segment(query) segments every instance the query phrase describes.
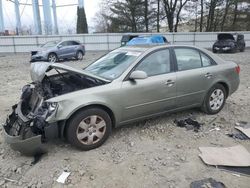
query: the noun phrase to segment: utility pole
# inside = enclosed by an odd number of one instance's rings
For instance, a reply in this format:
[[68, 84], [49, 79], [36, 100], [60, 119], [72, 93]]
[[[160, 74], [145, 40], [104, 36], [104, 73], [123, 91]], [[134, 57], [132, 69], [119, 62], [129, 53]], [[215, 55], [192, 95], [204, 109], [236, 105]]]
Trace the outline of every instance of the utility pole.
[[21, 29], [21, 21], [20, 17], [19, 4], [19, 0], [15, 0], [15, 7], [16, 21], [16, 33], [18, 36]]
[[51, 11], [50, 0], [43, 0], [43, 8], [44, 18], [44, 22], [45, 34], [47, 35], [51, 35], [52, 33], [52, 22]]
[[78, 0], [78, 4], [79, 8], [84, 8], [84, 0]]
[[0, 0], [0, 33], [1, 33], [5, 32], [4, 23], [3, 13], [2, 0]]
[[39, 6], [39, 4], [38, 0], [32, 0], [33, 14], [34, 18], [35, 32], [36, 34], [40, 35], [42, 34], [41, 21]]
[[57, 9], [56, 5], [55, 0], [52, 0], [52, 7], [53, 11], [54, 25], [54, 32], [57, 36], [59, 34], [58, 30], [57, 15], [56, 7]]

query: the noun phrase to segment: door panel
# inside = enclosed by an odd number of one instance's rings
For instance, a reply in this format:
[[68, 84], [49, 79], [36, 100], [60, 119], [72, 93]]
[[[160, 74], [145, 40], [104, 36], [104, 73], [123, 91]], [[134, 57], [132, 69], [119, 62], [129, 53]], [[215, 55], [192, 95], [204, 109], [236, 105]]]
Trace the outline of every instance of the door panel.
[[176, 73], [172, 72], [171, 55], [169, 49], [162, 49], [150, 53], [139, 63], [138, 63], [134, 69], [134, 71], [141, 71], [145, 72], [148, 76], [148, 78], [144, 79], [128, 80], [123, 82], [122, 89], [125, 93], [121, 100], [122, 100], [124, 111], [123, 109], [122, 120], [124, 121], [163, 112], [175, 108], [176, 100], [175, 102], [176, 90], [176, 84], [175, 86], [176, 78]]
[[195, 49], [191, 48], [180, 47], [175, 49], [174, 48], [178, 70], [176, 74], [177, 78], [176, 85], [177, 92], [176, 94], [177, 108], [196, 105], [201, 105], [204, 99], [207, 90], [210, 88], [214, 78], [213, 71], [212, 73], [213, 68], [211, 68], [212, 63], [211, 59], [204, 54]]
[[202, 67], [198, 69], [188, 70], [175, 73], [177, 74], [177, 80], [176, 84], [177, 90], [177, 105], [178, 109], [180, 107], [189, 106], [202, 103], [203, 97], [206, 90], [206, 86], [205, 81], [206, 81], [205, 72]]
[[[175, 101], [176, 92], [176, 88], [175, 84], [176, 78], [176, 73], [170, 73], [166, 74], [154, 76], [141, 80], [131, 81], [127, 81], [123, 82], [122, 87], [123, 92], [124, 90], [124, 96], [121, 98], [124, 109], [122, 117], [122, 121], [128, 120], [145, 116], [170, 110], [175, 108], [176, 100]], [[175, 83], [170, 83], [171, 80]]]

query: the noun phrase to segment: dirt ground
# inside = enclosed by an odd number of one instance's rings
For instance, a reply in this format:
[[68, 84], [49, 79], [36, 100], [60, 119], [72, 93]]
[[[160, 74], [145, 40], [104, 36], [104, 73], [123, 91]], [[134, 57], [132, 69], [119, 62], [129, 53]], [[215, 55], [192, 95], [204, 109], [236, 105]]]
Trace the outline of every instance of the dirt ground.
[[[80, 151], [72, 147], [65, 141], [57, 140], [49, 143], [49, 150], [48, 154], [43, 155], [40, 161], [34, 165], [31, 164], [34, 159], [31, 157], [26, 157], [17, 152], [12, 150], [4, 141], [2, 135], [2, 126], [0, 129], [0, 187], [30, 187], [35, 188], [46, 187], [53, 187], [57, 188], [64, 187], [87, 187], [126, 188], [145, 187], [184, 188], [189, 187], [191, 182], [197, 180], [211, 177], [222, 182], [229, 188], [249, 188], [250, 182], [250, 177], [241, 175], [237, 176], [232, 173], [220, 170], [210, 166], [206, 166], [199, 157], [199, 152], [198, 147], [203, 146], [210, 146], [227, 147], [242, 144], [250, 153], [250, 142], [246, 141], [236, 140], [227, 136], [226, 133], [234, 132], [235, 123], [239, 121], [250, 121], [250, 51], [248, 48], [244, 53], [228, 54], [219, 54], [222, 58], [237, 62], [241, 68], [241, 83], [238, 91], [229, 97], [223, 110], [217, 115], [207, 115], [196, 109], [170, 114], [133, 124], [114, 130], [111, 136], [104, 145], [97, 149], [86, 152]], [[10, 107], [18, 101], [21, 93], [22, 86], [30, 82], [29, 67], [29, 54], [8, 55], [2, 56], [0, 53], [0, 123], [4, 123], [7, 115], [10, 111]], [[200, 122], [204, 124], [199, 132], [188, 131], [184, 128], [177, 127], [173, 122], [175, 118], [183, 118], [191, 116]], [[88, 52], [83, 61], [69, 61], [64, 63], [76, 67], [82, 67], [86, 65], [103, 54], [99, 52]], [[71, 172], [66, 184], [60, 184], [55, 181], [64, 170]], [[209, 131], [215, 127], [219, 127], [220, 130]]]

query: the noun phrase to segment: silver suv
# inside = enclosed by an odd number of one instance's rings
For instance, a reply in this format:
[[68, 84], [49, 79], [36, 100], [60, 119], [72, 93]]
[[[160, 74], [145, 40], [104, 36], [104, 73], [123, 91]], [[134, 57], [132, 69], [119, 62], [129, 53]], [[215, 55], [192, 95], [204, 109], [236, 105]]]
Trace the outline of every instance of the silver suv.
[[78, 60], [82, 60], [84, 55], [85, 55], [85, 46], [79, 42], [77, 41], [50, 41], [41, 46], [37, 51], [32, 51], [31, 54], [31, 62], [40, 61], [46, 61], [54, 63], [55, 62], [59, 60], [69, 59], [73, 58]]

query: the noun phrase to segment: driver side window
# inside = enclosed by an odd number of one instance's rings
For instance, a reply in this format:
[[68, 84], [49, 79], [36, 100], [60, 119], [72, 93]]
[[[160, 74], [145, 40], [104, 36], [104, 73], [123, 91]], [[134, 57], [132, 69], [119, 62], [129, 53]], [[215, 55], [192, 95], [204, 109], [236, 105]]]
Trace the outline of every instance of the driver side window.
[[137, 66], [135, 70], [138, 70], [146, 72], [148, 76], [152, 76], [157, 75], [168, 73], [170, 72], [170, 54], [169, 49], [166, 49], [162, 50], [154, 52], [141, 61], [139, 65]]

